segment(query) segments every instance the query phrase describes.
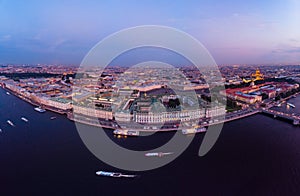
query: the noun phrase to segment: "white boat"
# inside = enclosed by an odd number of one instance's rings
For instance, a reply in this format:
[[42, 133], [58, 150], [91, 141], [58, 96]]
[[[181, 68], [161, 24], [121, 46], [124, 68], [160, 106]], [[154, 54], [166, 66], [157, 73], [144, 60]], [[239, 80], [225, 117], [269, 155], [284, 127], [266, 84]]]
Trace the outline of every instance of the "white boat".
[[296, 106], [292, 104], [287, 102], [287, 106], [288, 105], [292, 107], [295, 108]]
[[1, 134], [2, 130], [0, 127], [0, 132]]
[[8, 92], [5, 93], [8, 95], [10, 95], [10, 93]]
[[133, 136], [139, 136], [139, 131], [127, 130], [123, 130], [117, 129], [112, 132], [116, 135]]
[[15, 126], [13, 122], [9, 120], [7, 120], [7, 123], [12, 126]]
[[184, 129], [182, 130], [182, 134], [186, 134], [185, 135], [189, 134], [193, 134], [197, 133], [206, 132], [206, 128], [204, 127], [195, 127], [197, 128]]
[[21, 117], [21, 120], [25, 121], [23, 122], [28, 122], [28, 119], [24, 118], [26, 117]]
[[56, 116], [52, 116], [51, 118], [50, 116], [50, 120], [53, 120], [57, 118]]
[[[196, 127], [195, 129], [196, 133], [202, 132], [206, 132], [208, 130], [204, 127]], [[219, 121], [219, 120], [218, 119], [218, 121]]]
[[40, 107], [36, 107], [33, 109], [41, 113], [47, 112], [46, 111], [46, 110]]
[[137, 176], [135, 175], [131, 175], [119, 173], [111, 172], [102, 171], [98, 171], [97, 170], [96, 175], [110, 177], [115, 177], [119, 178], [122, 177], [133, 178]]
[[162, 152], [153, 152], [151, 153], [146, 153], [145, 156], [150, 157], [163, 157], [164, 156], [173, 154], [173, 152], [164, 152], [166, 153]]

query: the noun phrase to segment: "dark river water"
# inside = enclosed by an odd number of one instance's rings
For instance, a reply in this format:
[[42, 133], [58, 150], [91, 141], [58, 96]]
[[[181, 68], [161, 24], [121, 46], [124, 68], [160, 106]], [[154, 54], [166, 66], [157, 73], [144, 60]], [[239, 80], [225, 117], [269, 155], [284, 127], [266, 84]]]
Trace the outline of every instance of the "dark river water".
[[[115, 168], [108, 165], [96, 158], [85, 146], [79, 136], [74, 123], [63, 116], [48, 111], [42, 114], [33, 110], [33, 106], [12, 95], [7, 95], [4, 90], [0, 88], [0, 127], [2, 131], [0, 135], [0, 195], [130, 195], [279, 195], [300, 195], [300, 127], [293, 126], [292, 123], [259, 114], [247, 118], [226, 123], [217, 142], [210, 152], [203, 157], [198, 157], [198, 151], [204, 135], [197, 134], [188, 148], [176, 159], [167, 165], [154, 170], [139, 172], [122, 171], [126, 173], [135, 173], [139, 175], [137, 178], [131, 179], [126, 178], [120, 179], [96, 176], [95, 171], [99, 170], [112, 171], [121, 171]], [[159, 133], [146, 137], [120, 139], [113, 137], [111, 130], [106, 130], [107, 134], [113, 141], [129, 148], [137, 148], [146, 149], [161, 145], [170, 139], [174, 133]], [[299, 98], [295, 98], [290, 102], [295, 104], [294, 112], [300, 112]], [[9, 118], [17, 126], [13, 127], [6, 123]], [[29, 120], [28, 124], [21, 120], [22, 115]], [[50, 120], [50, 116], [57, 116], [56, 120]], [[87, 129], [93, 129], [87, 125]]]

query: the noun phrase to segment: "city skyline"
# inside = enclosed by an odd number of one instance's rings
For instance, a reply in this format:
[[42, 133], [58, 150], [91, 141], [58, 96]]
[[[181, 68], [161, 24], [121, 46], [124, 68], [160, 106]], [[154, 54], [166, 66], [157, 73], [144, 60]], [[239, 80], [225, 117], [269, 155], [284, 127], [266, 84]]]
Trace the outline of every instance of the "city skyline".
[[0, 142], [2, 195], [290, 195], [300, 195], [300, 131], [300, 30], [297, 26], [300, 20], [300, 0], [254, 0], [250, 1], [228, 0], [155, 1], [147, 0], [100, 0], [29, 1], [0, 0]]
[[280, 0], [274, 1], [253, 1], [241, 2], [233, 0], [224, 2], [219, 0], [209, 1], [174, 2], [168, 1], [156, 3], [149, 1], [138, 2], [134, 1], [113, 1], [91, 2], [75, 1], [62, 3], [58, 1], [46, 2], [33, 1], [17, 2], [1, 0], [0, 5], [0, 16], [3, 20], [0, 25], [0, 63], [31, 64], [43, 63], [48, 64], [79, 64], [87, 52], [97, 43], [110, 34], [125, 28], [141, 25], [163, 25], [173, 27], [186, 32], [198, 39], [210, 52], [218, 64], [296, 64], [300, 62], [300, 33], [297, 27], [300, 16], [297, 12], [300, 4], [294, 0], [284, 1]]

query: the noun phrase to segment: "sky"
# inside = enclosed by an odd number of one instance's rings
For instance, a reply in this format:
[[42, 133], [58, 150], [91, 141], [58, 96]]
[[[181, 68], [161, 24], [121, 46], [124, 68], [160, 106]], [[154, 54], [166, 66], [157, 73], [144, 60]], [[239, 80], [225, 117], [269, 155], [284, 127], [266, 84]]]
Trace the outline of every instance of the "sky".
[[218, 64], [291, 64], [300, 63], [300, 0], [250, 0], [246, 1], [234, 0], [192, 0], [188, 1], [164, 0], [160, 1], [148, 0], [119, 0], [83, 1], [75, 0], [71, 1], [57, 0], [48, 1], [30, 0], [25, 1], [9, 0], [0, 0], [0, 64], [12, 63], [17, 64], [72, 64], [79, 65], [82, 60], [92, 47], [107, 36], [123, 29], [141, 25], [164, 25], [179, 29], [193, 36], [205, 46]]

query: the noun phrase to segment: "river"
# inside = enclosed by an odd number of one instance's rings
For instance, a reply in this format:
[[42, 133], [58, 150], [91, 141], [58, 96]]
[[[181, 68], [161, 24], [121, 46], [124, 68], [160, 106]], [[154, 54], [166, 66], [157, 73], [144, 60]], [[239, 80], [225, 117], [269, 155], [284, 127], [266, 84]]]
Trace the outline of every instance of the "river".
[[[154, 170], [138, 172], [139, 177], [132, 179], [119, 179], [95, 176], [95, 171], [99, 170], [114, 171], [119, 171], [97, 159], [85, 146], [78, 135], [74, 123], [64, 116], [48, 111], [42, 114], [33, 110], [33, 106], [12, 95], [7, 95], [4, 90], [0, 88], [0, 127], [2, 131], [0, 135], [0, 179], [1, 195], [68, 195], [187, 195], [300, 195], [300, 127], [294, 126], [290, 123], [259, 114], [242, 119], [226, 123], [217, 142], [210, 152], [203, 157], [197, 155], [204, 134], [197, 134], [189, 147], [177, 159], [165, 166]], [[117, 143], [128, 148], [149, 149], [161, 145], [170, 139], [174, 133], [157, 133], [147, 137], [125, 138], [115, 138], [110, 130], [105, 130], [108, 136]], [[15, 123], [15, 128], [5, 122], [9, 119]], [[291, 103], [299, 103], [299, 97], [291, 99]], [[30, 121], [27, 123], [21, 120], [22, 115]], [[300, 105], [296, 105], [295, 112], [300, 112]], [[57, 116], [56, 120], [49, 120], [53, 116]], [[94, 128], [87, 126], [87, 130]]]

